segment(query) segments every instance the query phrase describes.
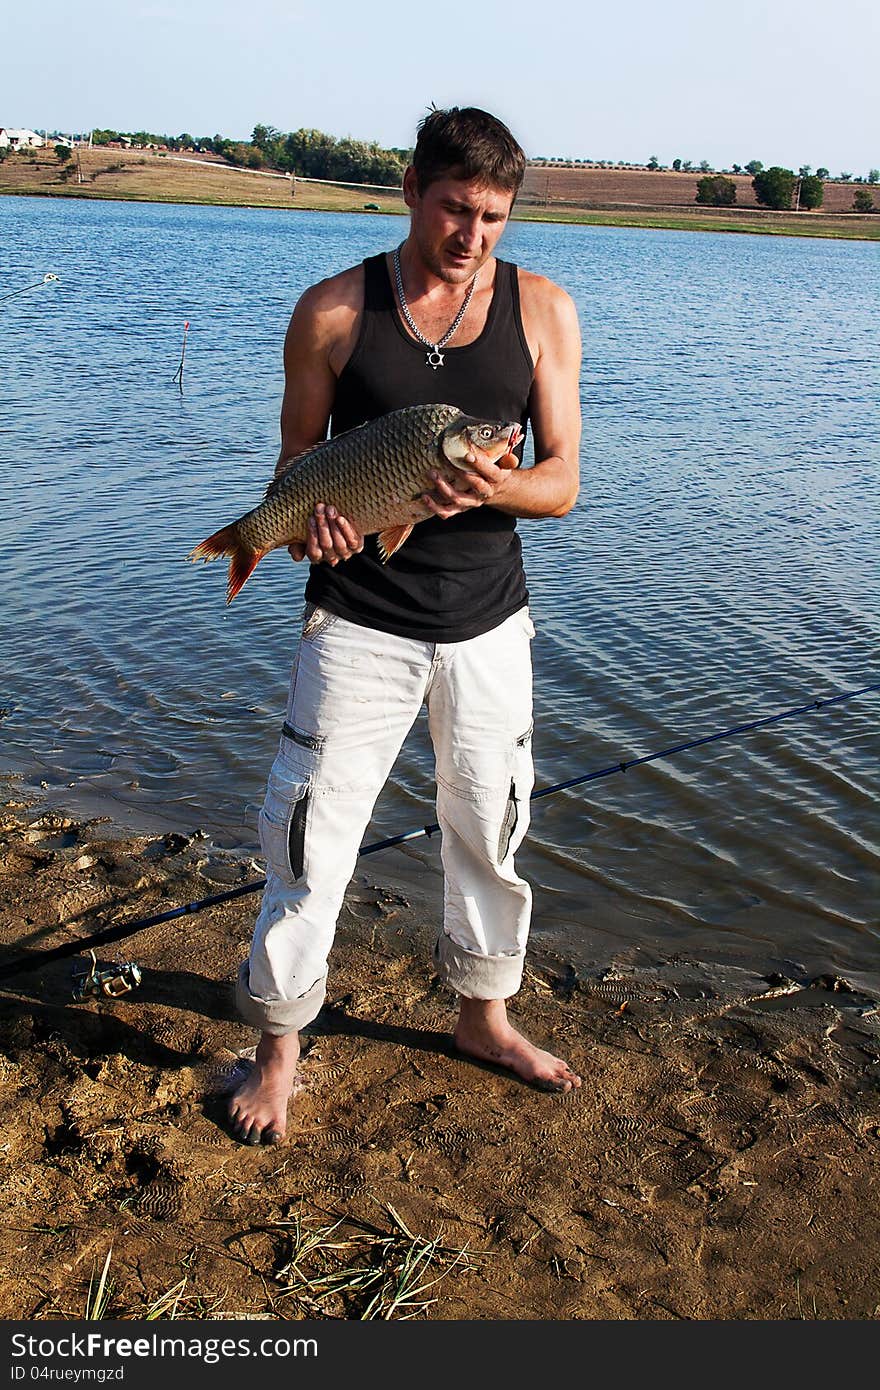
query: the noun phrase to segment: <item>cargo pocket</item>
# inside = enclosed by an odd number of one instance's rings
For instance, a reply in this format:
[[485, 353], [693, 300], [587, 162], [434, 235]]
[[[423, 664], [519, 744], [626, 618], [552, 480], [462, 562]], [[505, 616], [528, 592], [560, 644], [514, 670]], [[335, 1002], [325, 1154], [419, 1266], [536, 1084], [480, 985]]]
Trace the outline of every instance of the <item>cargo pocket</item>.
[[503, 863], [508, 853], [518, 823], [519, 815], [515, 781], [512, 779], [499, 834], [498, 853], [498, 860], [499, 864]]
[[[314, 735], [296, 728], [286, 720], [282, 725], [282, 738], [288, 740], [298, 746], [315, 753], [320, 752], [324, 746], [325, 738], [321, 735]], [[281, 753], [285, 752], [283, 742]]]
[[501, 825], [498, 848], [498, 860], [501, 864], [509, 853], [516, 831], [521, 819], [521, 803], [528, 795], [531, 788], [531, 760], [530, 745], [533, 729], [532, 723], [515, 741], [514, 754], [513, 775]]
[[285, 882], [295, 882], [305, 875], [311, 791], [309, 782], [293, 777], [288, 769], [276, 763], [271, 772], [264, 802], [259, 818], [259, 831], [261, 845], [268, 867]]

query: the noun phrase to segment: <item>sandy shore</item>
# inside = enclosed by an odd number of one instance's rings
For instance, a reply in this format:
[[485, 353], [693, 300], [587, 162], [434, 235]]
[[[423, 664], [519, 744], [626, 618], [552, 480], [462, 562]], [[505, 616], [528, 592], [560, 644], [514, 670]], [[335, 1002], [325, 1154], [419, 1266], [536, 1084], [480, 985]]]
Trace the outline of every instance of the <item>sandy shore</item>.
[[[242, 1148], [225, 1132], [223, 1091], [246, 1064], [255, 1036], [235, 1020], [230, 983], [247, 949], [256, 902], [253, 896], [141, 932], [99, 952], [99, 962], [134, 959], [144, 972], [141, 987], [121, 998], [71, 999], [71, 960], [54, 961], [4, 980], [0, 1048], [5, 1127], [0, 1166], [7, 1207], [2, 1236], [0, 1317], [82, 1317], [110, 1249], [108, 1317], [144, 1317], [151, 1307], [179, 1317], [341, 1318], [421, 1316], [436, 1319], [868, 1319], [880, 1316], [880, 1226], [876, 1198], [880, 1138], [880, 1023], [875, 1002], [826, 977], [805, 988], [784, 979], [678, 961], [651, 972], [613, 965], [586, 978], [551, 952], [533, 956], [511, 1016], [535, 1040], [570, 1059], [586, 1078], [581, 1093], [553, 1097], [453, 1055], [448, 1041], [455, 1003], [429, 967], [440, 903], [389, 890], [375, 861], [353, 881], [340, 922], [327, 1005], [310, 1030], [288, 1140], [281, 1148]], [[256, 877], [261, 866], [184, 835], [123, 835], [105, 820], [79, 821], [27, 801], [9, 779], [0, 840], [1, 965]]]

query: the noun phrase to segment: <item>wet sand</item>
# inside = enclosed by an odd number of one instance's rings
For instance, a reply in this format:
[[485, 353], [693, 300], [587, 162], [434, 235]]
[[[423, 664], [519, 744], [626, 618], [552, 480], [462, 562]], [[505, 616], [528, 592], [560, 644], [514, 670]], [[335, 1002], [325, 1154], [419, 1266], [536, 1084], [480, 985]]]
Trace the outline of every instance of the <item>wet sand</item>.
[[[880, 1220], [876, 1200], [880, 1138], [880, 1018], [875, 1001], [836, 977], [796, 981], [675, 958], [649, 970], [615, 959], [588, 975], [543, 947], [533, 953], [510, 1017], [532, 1039], [570, 1060], [586, 1081], [580, 1093], [548, 1095], [452, 1053], [453, 995], [436, 981], [429, 959], [441, 907], [431, 880], [423, 898], [387, 885], [376, 859], [353, 880], [339, 924], [327, 1005], [308, 1033], [287, 1141], [276, 1147], [243, 1148], [226, 1132], [224, 1093], [246, 1066], [256, 1036], [235, 1019], [231, 983], [246, 952], [258, 898], [251, 896], [143, 931], [98, 952], [99, 965], [134, 959], [144, 973], [141, 986], [121, 998], [71, 999], [71, 959], [55, 961], [1, 982], [0, 1073], [6, 1122], [0, 1158], [6, 1210], [0, 1246], [0, 1317], [35, 1319], [82, 1317], [110, 1249], [108, 1317], [143, 1318], [151, 1307], [181, 1317], [524, 1319], [868, 1319], [880, 1316]], [[102, 818], [82, 821], [29, 801], [8, 778], [0, 828], [0, 965], [258, 877], [262, 866], [194, 836], [124, 833]]]

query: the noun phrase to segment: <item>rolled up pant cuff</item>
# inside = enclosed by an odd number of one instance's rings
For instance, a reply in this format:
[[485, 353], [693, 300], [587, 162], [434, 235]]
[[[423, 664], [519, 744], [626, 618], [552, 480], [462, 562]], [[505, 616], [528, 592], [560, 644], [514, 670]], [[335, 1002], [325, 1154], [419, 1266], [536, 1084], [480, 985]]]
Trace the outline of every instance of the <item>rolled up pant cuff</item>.
[[326, 990], [326, 973], [304, 995], [292, 1000], [277, 1000], [265, 1001], [251, 993], [249, 982], [249, 964], [245, 961], [240, 968], [236, 988], [236, 1006], [243, 1020], [262, 1031], [274, 1036], [282, 1036], [301, 1029], [317, 1017], [324, 1002]]
[[469, 951], [458, 944], [444, 932], [437, 941], [434, 950], [434, 960], [441, 979], [464, 997], [486, 1000], [508, 998], [517, 992], [521, 985], [524, 963], [524, 953], [517, 953], [491, 956]]

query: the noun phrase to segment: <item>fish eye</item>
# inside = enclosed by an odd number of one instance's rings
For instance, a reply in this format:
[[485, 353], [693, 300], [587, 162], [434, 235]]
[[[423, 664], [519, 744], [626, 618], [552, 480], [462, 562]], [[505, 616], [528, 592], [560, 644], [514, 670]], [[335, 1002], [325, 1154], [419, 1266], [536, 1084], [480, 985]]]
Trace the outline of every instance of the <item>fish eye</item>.
[[480, 429], [480, 437], [484, 439], [492, 439], [494, 432], [491, 427], [485, 426]]

